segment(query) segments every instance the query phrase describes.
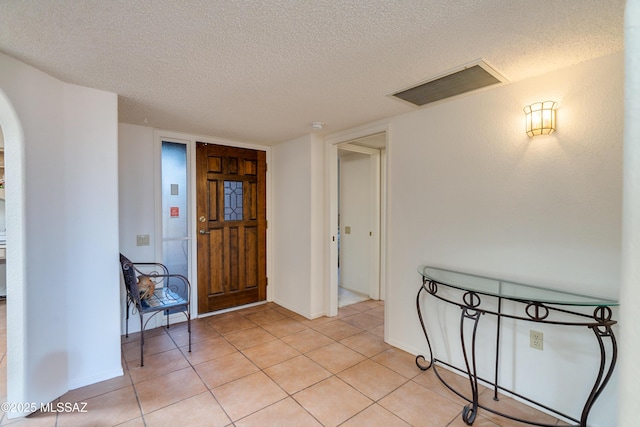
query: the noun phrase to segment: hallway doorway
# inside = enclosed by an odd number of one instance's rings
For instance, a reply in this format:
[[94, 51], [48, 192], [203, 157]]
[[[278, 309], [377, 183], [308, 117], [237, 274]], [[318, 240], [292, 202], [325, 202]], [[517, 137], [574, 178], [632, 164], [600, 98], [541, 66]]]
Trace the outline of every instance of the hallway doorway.
[[381, 131], [355, 138], [346, 139], [333, 144], [335, 151], [331, 156], [331, 161], [335, 161], [335, 169], [330, 165], [331, 176], [335, 178], [335, 185], [331, 182], [331, 226], [336, 244], [331, 246], [330, 268], [329, 311], [366, 299], [384, 300], [385, 291], [384, 272], [384, 245], [386, 181], [386, 131]]

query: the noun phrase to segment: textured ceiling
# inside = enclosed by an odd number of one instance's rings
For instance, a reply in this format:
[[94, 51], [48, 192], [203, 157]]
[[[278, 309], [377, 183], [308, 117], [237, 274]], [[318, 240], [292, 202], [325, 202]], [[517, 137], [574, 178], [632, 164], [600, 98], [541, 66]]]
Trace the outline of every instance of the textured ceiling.
[[119, 97], [119, 118], [122, 122], [273, 145], [311, 132], [310, 123], [317, 121], [325, 122], [324, 134], [334, 132], [415, 109], [387, 95], [482, 57], [511, 82], [623, 50], [624, 0], [256, 0], [0, 0], [0, 51], [68, 82], [118, 93]]

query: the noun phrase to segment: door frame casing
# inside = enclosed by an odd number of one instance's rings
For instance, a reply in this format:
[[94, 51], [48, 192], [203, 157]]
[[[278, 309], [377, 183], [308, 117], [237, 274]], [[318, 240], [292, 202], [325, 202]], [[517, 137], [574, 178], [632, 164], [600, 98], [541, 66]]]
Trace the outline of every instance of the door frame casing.
[[[188, 202], [190, 218], [189, 217], [190, 265], [189, 279], [191, 283], [191, 312], [192, 318], [205, 317], [219, 312], [198, 315], [198, 293], [197, 240], [196, 236], [197, 230], [197, 223], [193, 217], [197, 211], [195, 194], [196, 184], [196, 160], [195, 156], [196, 142], [201, 142], [239, 148], [245, 148], [255, 150], [265, 151], [267, 167], [266, 176], [266, 210], [267, 224], [271, 223], [272, 213], [272, 182], [271, 171], [268, 165], [271, 161], [271, 146], [239, 142], [220, 138], [155, 129], [154, 134], [154, 183], [155, 193], [154, 197], [156, 210], [155, 227], [154, 231], [156, 236], [154, 250], [156, 261], [161, 262], [162, 256], [161, 187], [161, 145], [163, 140], [187, 143], [188, 161]], [[267, 279], [273, 276], [273, 241], [270, 229], [267, 225], [266, 233]], [[273, 287], [267, 283], [266, 302], [273, 300]], [[220, 312], [236, 310], [232, 308]]]
[[[327, 232], [327, 256], [328, 264], [326, 268], [328, 278], [325, 282], [325, 315], [335, 317], [338, 313], [338, 253], [336, 231], [338, 227], [338, 146], [357, 139], [381, 133], [385, 133], [387, 149], [390, 141], [390, 125], [386, 122], [378, 122], [344, 132], [327, 136], [325, 140], [328, 187], [327, 196], [327, 221], [328, 225]], [[385, 245], [386, 239], [386, 202], [381, 202], [379, 235], [380, 243], [380, 271], [381, 293], [386, 300], [386, 249]], [[380, 182], [382, 194], [386, 195], [387, 177], [386, 171], [381, 168], [381, 174], [383, 178]], [[386, 169], [386, 153], [382, 164]]]

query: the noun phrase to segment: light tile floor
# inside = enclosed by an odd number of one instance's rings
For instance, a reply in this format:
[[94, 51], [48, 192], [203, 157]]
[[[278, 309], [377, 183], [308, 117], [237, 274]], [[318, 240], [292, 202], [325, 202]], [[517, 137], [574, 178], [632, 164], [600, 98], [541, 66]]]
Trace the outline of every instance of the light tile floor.
[[343, 286], [338, 286], [338, 305], [340, 308], [345, 306], [352, 305], [356, 303], [364, 301], [370, 299], [366, 295], [358, 293], [352, 291], [342, 287]]
[[[431, 370], [423, 372], [416, 367], [413, 356], [383, 343], [383, 302], [366, 301], [341, 308], [337, 317], [308, 320], [275, 304], [271, 303], [196, 320], [192, 323], [193, 351], [188, 354], [186, 324], [177, 324], [168, 329], [160, 328], [146, 332], [145, 367], [139, 367], [139, 333], [122, 339], [124, 376], [68, 392], [58, 402], [87, 403], [87, 413], [37, 413], [25, 419], [9, 420], [2, 414], [0, 425], [57, 427], [78, 426], [236, 426], [240, 427], [263, 426], [404, 426], [461, 427], [466, 425], [461, 418], [463, 402], [440, 383]], [[0, 301], [0, 351], [0, 398], [6, 402], [6, 304]], [[473, 425], [479, 427], [509, 427], [522, 425], [482, 411]], [[557, 423], [555, 419], [504, 397], [499, 404], [511, 406], [518, 413], [527, 414], [547, 423]], [[462, 377], [443, 371], [452, 382], [463, 381]], [[484, 390], [482, 397], [490, 402], [490, 390]]]

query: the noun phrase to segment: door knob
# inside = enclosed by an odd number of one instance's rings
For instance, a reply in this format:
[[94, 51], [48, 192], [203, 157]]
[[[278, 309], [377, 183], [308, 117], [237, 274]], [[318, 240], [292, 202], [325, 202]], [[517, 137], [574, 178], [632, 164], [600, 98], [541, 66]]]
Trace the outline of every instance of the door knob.
[[200, 229], [199, 232], [199, 234], [203, 235], [204, 234], [210, 234], [210, 232], [208, 231], [203, 230], [205, 229]]

